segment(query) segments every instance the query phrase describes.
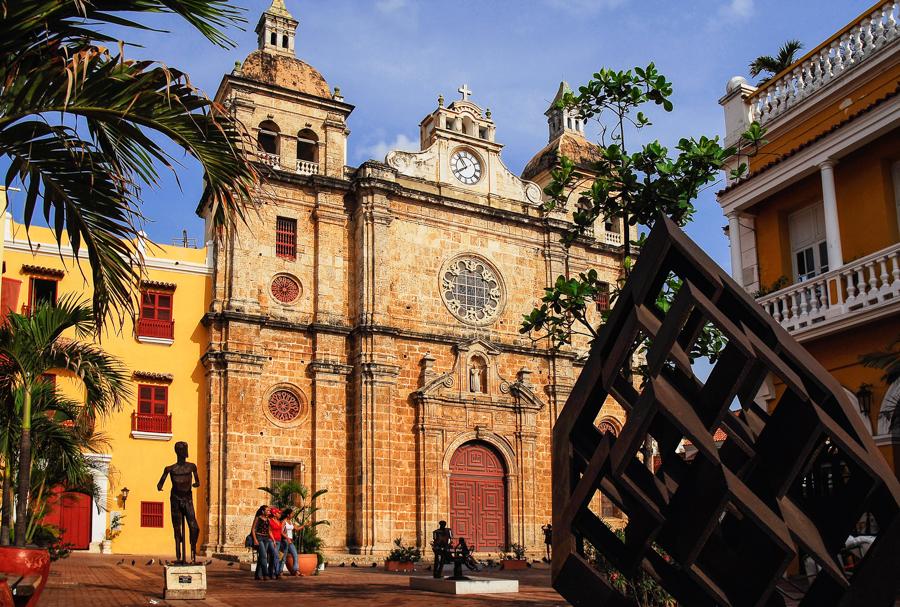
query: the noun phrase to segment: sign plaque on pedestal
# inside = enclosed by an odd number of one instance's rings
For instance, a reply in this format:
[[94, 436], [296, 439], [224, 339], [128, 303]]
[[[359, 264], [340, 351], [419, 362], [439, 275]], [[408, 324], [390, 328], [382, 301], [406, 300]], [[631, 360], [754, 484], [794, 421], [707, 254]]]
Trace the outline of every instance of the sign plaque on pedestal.
[[174, 599], [204, 599], [207, 585], [206, 574], [206, 567], [202, 565], [170, 565], [164, 567], [164, 587], [163, 598], [167, 600]]

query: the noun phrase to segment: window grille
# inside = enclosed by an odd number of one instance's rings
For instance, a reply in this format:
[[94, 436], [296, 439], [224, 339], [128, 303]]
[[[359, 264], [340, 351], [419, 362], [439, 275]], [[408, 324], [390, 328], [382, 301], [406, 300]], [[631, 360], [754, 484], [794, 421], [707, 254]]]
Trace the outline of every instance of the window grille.
[[168, 390], [167, 386], [163, 386], [139, 384], [138, 389], [138, 411], [142, 414], [165, 415], [167, 411]]
[[273, 490], [279, 485], [293, 481], [294, 479], [295, 465], [275, 464], [271, 464], [271, 486]]
[[606, 283], [599, 283], [598, 290], [595, 294], [594, 298], [597, 312], [604, 312], [609, 311], [610, 307], [609, 294], [609, 285]]
[[141, 501], [141, 527], [148, 527], [163, 528], [163, 502], [151, 502]]
[[293, 260], [296, 260], [297, 238], [297, 224], [296, 219], [281, 217], [277, 217], [276, 222], [276, 256], [281, 258]]

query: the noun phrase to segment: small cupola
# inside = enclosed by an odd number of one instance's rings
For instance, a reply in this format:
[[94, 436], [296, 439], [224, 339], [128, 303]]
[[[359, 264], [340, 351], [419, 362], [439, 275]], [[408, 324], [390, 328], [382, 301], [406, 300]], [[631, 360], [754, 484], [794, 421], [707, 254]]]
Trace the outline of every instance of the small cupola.
[[570, 109], [566, 108], [558, 108], [557, 104], [563, 97], [567, 93], [572, 92], [567, 82], [562, 81], [556, 94], [545, 114], [548, 118], [549, 134], [549, 141], [553, 141], [562, 135], [567, 132], [584, 136], [585, 121], [577, 113]]
[[273, 0], [272, 4], [261, 16], [255, 30], [258, 36], [258, 48], [266, 52], [293, 57], [295, 56], [295, 35], [299, 23], [287, 9], [283, 0]]
[[495, 126], [489, 109], [484, 110], [468, 98], [472, 92], [464, 83], [458, 90], [462, 98], [452, 102], [446, 107], [442, 94], [438, 99], [438, 108], [424, 119], [420, 125], [420, 138], [421, 148], [425, 149], [433, 143], [436, 138], [451, 136], [470, 139], [474, 145], [495, 144]]

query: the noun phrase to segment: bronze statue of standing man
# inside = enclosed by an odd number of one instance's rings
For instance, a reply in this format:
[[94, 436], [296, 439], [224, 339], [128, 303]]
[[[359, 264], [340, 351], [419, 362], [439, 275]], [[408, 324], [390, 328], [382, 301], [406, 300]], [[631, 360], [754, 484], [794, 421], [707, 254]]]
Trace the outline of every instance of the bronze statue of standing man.
[[171, 477], [170, 505], [176, 549], [176, 564], [184, 564], [188, 561], [185, 544], [184, 523], [186, 519], [190, 535], [191, 563], [196, 563], [196, 545], [199, 534], [199, 526], [196, 519], [192, 496], [192, 489], [201, 486], [196, 465], [186, 461], [188, 454], [188, 446], [186, 442], [180, 441], [173, 446], [177, 457], [177, 462], [165, 468], [157, 486], [158, 490], [162, 491], [167, 475]]

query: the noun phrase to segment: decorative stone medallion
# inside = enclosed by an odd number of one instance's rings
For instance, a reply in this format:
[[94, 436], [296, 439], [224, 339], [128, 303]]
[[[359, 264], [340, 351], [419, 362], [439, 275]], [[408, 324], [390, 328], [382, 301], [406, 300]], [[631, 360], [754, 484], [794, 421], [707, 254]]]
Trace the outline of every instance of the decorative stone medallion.
[[302, 411], [302, 405], [298, 396], [292, 392], [286, 389], [278, 389], [269, 396], [268, 405], [268, 414], [277, 421], [284, 423], [290, 423], [296, 420], [300, 415]]
[[272, 296], [278, 301], [285, 304], [289, 304], [294, 302], [300, 297], [301, 289], [300, 282], [290, 276], [283, 274], [279, 274], [273, 278], [270, 288]]
[[441, 296], [449, 311], [458, 319], [467, 324], [474, 325], [485, 325], [494, 321], [498, 316], [505, 302], [505, 293], [499, 273], [488, 261], [473, 255], [463, 255], [453, 259], [442, 268], [441, 275]]

